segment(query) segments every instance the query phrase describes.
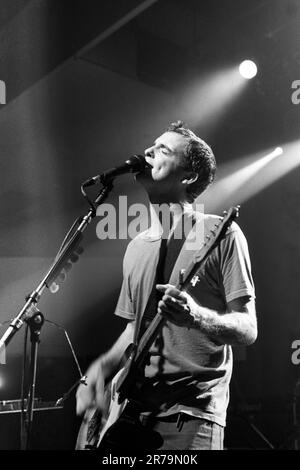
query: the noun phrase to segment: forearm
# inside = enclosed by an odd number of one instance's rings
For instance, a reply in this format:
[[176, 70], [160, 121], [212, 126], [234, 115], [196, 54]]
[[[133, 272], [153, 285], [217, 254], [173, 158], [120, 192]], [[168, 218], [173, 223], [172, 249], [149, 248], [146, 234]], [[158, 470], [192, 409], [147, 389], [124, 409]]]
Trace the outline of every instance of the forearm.
[[256, 318], [248, 313], [244, 312], [233, 312], [221, 314], [217, 312], [201, 306], [197, 306], [191, 313], [194, 319], [193, 324], [214, 340], [222, 344], [241, 345], [250, 345], [256, 340], [257, 332]]
[[104, 378], [107, 379], [118, 371], [122, 362], [122, 359], [127, 348], [133, 341], [134, 331], [134, 322], [129, 322], [126, 328], [111, 348], [107, 352], [103, 354], [93, 363], [102, 373]]
[[255, 302], [253, 297], [246, 295], [232, 300], [227, 303], [227, 312], [218, 312], [205, 307], [200, 304], [187, 292], [181, 291], [174, 286], [168, 284], [164, 285], [158, 284], [157, 289], [164, 294], [158, 305], [158, 312], [170, 321], [180, 326], [194, 327], [198, 328], [215, 341], [220, 344], [243, 345], [249, 345], [253, 343], [257, 336], [257, 328]]

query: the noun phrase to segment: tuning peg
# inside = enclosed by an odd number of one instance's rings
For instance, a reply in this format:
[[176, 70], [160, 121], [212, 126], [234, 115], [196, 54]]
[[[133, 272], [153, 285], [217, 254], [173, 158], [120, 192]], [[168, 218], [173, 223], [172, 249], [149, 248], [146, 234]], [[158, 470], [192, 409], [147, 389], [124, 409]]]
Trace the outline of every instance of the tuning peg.
[[186, 269], [185, 270], [184, 268], [180, 270], [179, 277], [179, 284], [183, 284], [184, 276]]
[[77, 262], [79, 258], [79, 257], [76, 253], [72, 253], [70, 257], [70, 261], [73, 263]]
[[84, 251], [83, 247], [79, 246], [78, 246], [75, 251], [77, 251], [75, 252], [79, 255], [81, 255]]
[[229, 212], [225, 210], [224, 212], [223, 210], [223, 214], [225, 217], [228, 213]]
[[63, 270], [62, 270], [57, 279], [62, 282], [63, 282], [65, 281], [67, 276], [65, 271]]
[[57, 283], [53, 282], [50, 286], [49, 289], [51, 293], [56, 293], [59, 289], [59, 285]]
[[66, 273], [72, 269], [72, 263], [68, 261], [64, 266], [64, 269]]

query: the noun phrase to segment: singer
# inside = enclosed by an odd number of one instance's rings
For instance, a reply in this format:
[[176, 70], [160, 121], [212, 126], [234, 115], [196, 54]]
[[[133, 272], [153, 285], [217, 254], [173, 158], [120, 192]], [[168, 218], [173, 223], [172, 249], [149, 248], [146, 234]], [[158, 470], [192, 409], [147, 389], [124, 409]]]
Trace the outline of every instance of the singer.
[[[145, 150], [145, 157], [148, 167], [136, 175], [136, 179], [147, 191], [150, 203], [151, 227], [129, 243], [124, 259], [123, 270], [123, 282], [115, 313], [128, 320], [127, 327], [112, 348], [93, 362], [86, 372], [88, 386], [80, 385], [77, 391], [77, 414], [85, 414], [85, 424], [90, 409], [89, 434], [94, 434], [96, 445], [99, 449], [104, 445], [104, 449], [129, 451], [148, 450], [222, 450], [232, 368], [232, 345], [250, 345], [255, 341], [257, 334], [254, 288], [246, 239], [238, 225], [233, 222], [224, 236], [210, 254], [185, 292], [177, 288], [180, 271], [192, 258], [194, 252], [186, 249], [186, 238], [179, 239], [175, 234], [179, 226], [187, 219], [192, 220], [191, 231], [203, 220], [205, 235], [210, 234], [219, 218], [213, 215], [194, 214], [192, 202], [213, 182], [216, 166], [214, 154], [206, 143], [179, 121], [174, 123]], [[141, 338], [150, 335], [149, 325], [157, 312], [164, 317], [162, 324], [144, 351], [143, 357], [123, 382], [117, 377], [124, 377], [124, 351], [132, 343], [142, 346]], [[112, 395], [112, 410], [121, 403], [127, 403], [117, 420], [112, 416], [114, 412], [106, 410], [108, 388], [106, 384], [117, 372], [114, 380], [119, 396]], [[168, 227], [162, 221], [156, 208], [161, 204], [168, 204], [172, 224]], [[78, 437], [77, 448], [83, 448], [84, 426]], [[100, 426], [100, 417], [107, 417], [107, 431]]]

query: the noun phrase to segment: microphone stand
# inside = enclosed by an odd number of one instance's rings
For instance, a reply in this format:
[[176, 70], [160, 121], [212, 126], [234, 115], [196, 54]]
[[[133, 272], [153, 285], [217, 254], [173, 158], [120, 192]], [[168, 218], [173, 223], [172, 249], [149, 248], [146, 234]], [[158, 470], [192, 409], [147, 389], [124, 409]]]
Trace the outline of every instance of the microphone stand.
[[31, 350], [29, 384], [30, 384], [27, 403], [26, 419], [24, 423], [22, 420], [22, 431], [21, 450], [28, 450], [30, 445], [31, 432], [32, 428], [33, 418], [33, 409], [35, 392], [37, 361], [38, 345], [40, 341], [40, 335], [42, 326], [44, 322], [44, 317], [41, 312], [37, 311], [28, 319], [26, 321], [30, 328], [30, 332]]
[[[51, 266], [46, 274], [35, 289], [26, 297], [26, 301], [23, 307], [15, 318], [11, 322], [9, 326], [0, 339], [0, 354], [4, 352], [9, 343], [25, 322], [29, 323], [31, 334], [31, 352], [30, 375], [29, 391], [27, 405], [27, 416], [25, 429], [26, 433], [26, 439], [22, 439], [21, 446], [23, 450], [29, 448], [33, 418], [33, 408], [35, 389], [38, 345], [42, 326], [44, 322], [44, 316], [36, 307], [46, 287], [50, 288], [61, 272], [64, 267], [70, 260], [76, 249], [83, 238], [83, 233], [92, 220], [96, 215], [96, 208], [106, 199], [113, 188], [113, 178], [105, 181], [104, 185], [97, 197], [93, 202], [86, 196], [84, 189], [84, 183], [80, 189], [88, 201], [91, 207], [88, 213], [75, 221], [67, 235], [67, 240], [59, 250]], [[75, 223], [80, 223], [76, 230], [72, 230]], [[73, 234], [68, 234], [73, 231]]]

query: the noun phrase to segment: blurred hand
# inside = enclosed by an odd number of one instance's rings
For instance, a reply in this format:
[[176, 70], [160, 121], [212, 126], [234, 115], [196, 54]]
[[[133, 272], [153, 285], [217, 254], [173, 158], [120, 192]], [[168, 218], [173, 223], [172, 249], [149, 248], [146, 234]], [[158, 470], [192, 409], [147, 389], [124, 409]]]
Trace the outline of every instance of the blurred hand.
[[104, 390], [105, 380], [102, 368], [101, 357], [91, 364], [86, 373], [87, 378], [86, 380], [86, 384], [80, 384], [77, 390], [76, 397], [76, 411], [77, 415], [83, 414], [87, 409], [92, 408], [104, 409]]

